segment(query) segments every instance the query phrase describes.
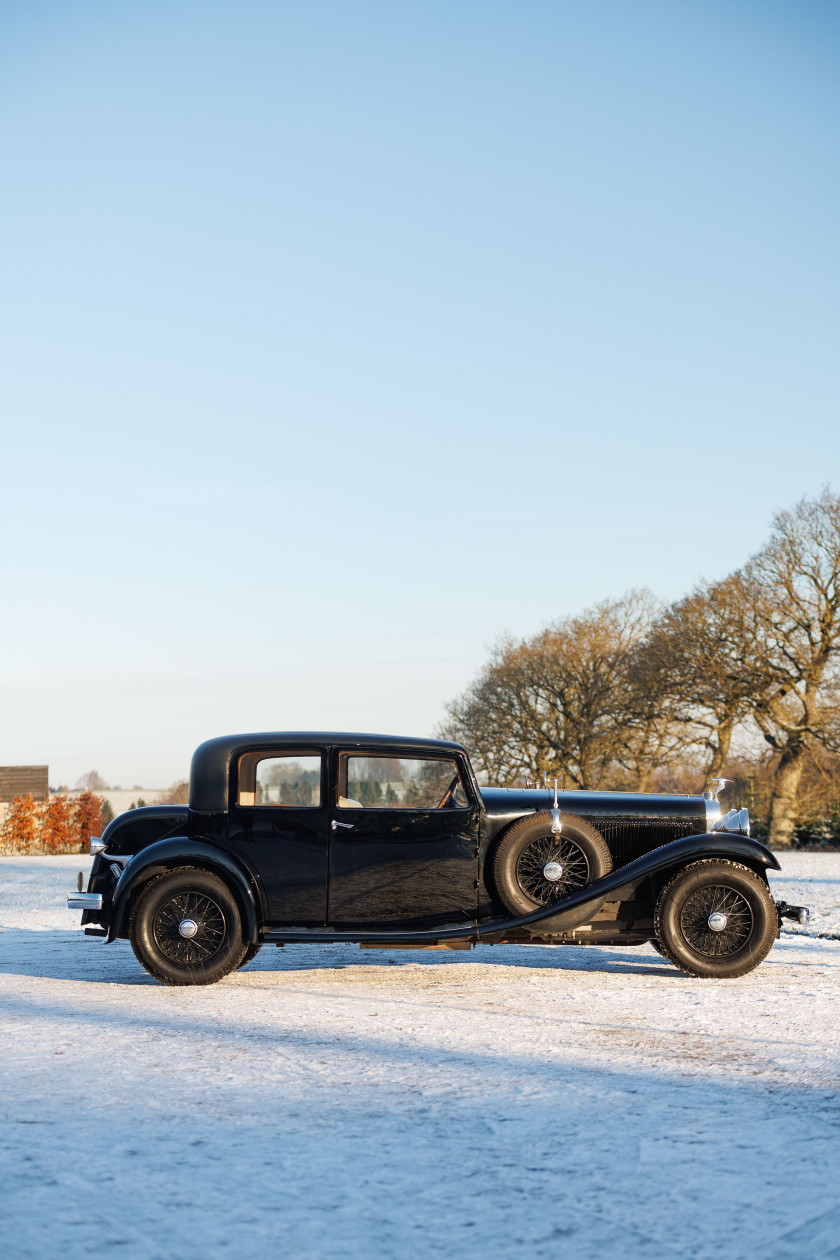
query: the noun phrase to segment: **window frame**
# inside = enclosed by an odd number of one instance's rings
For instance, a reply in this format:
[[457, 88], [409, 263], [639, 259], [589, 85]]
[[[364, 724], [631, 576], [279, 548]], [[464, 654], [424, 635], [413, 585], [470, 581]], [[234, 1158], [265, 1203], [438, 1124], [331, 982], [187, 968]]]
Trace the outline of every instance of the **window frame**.
[[[463, 758], [455, 753], [444, 753], [440, 754], [399, 750], [381, 749], [361, 750], [357, 748], [344, 750], [337, 749], [336, 776], [333, 797], [333, 807], [349, 815], [357, 815], [361, 810], [380, 813], [392, 812], [403, 816], [411, 812], [437, 814], [446, 814], [458, 810], [465, 811], [475, 807], [472, 788]], [[404, 805], [369, 805], [363, 804], [348, 806], [340, 804], [342, 779], [347, 777], [343, 769], [343, 763], [353, 757], [366, 760], [378, 759], [383, 760], [448, 762], [455, 765], [467, 804], [450, 807]]]
[[[328, 785], [326, 780], [328, 763], [327, 751], [323, 748], [313, 748], [297, 747], [295, 748], [270, 749], [260, 748], [246, 750], [237, 756], [234, 767], [233, 800], [237, 808], [249, 810], [255, 809], [306, 810], [314, 812], [328, 807]], [[320, 758], [319, 802], [315, 805], [305, 805], [280, 802], [258, 802], [255, 798], [252, 803], [242, 802], [242, 773], [243, 762], [253, 764], [253, 789], [246, 794], [256, 797], [257, 769], [260, 762], [266, 760], [316, 758]]]

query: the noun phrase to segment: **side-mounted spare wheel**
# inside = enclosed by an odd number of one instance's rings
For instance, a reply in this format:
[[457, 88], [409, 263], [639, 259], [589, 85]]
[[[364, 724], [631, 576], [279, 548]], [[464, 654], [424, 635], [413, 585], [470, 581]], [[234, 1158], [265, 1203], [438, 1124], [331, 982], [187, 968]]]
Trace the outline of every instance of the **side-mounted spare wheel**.
[[778, 930], [777, 910], [767, 884], [747, 866], [724, 859], [709, 859], [693, 863], [676, 874], [662, 890], [656, 906], [655, 921], [659, 952], [690, 975], [706, 978], [732, 978], [746, 974], [762, 962], [771, 949]]
[[238, 904], [228, 885], [215, 873], [192, 867], [179, 867], [151, 880], [138, 897], [131, 915], [129, 935], [136, 957], [149, 973], [166, 985], [193, 985], [214, 983], [239, 967], [246, 952]]
[[[579, 816], [563, 813], [561, 834], [551, 833], [552, 815], [548, 810], [519, 820], [508, 828], [501, 837], [492, 858], [492, 878], [498, 895], [511, 914], [519, 916], [562, 901], [572, 893], [602, 878], [612, 870], [611, 854], [600, 832]], [[589, 921], [598, 911], [603, 903], [597, 901], [567, 912], [560, 912], [551, 922], [552, 932], [569, 930]]]

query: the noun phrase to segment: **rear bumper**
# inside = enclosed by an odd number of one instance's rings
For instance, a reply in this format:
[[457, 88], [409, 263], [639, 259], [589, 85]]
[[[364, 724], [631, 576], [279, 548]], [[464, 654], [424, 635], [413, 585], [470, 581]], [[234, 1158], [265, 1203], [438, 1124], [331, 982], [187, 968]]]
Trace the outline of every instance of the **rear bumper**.
[[103, 907], [103, 895], [99, 893], [76, 892], [68, 895], [67, 902], [67, 908], [71, 910], [94, 911], [101, 911]]

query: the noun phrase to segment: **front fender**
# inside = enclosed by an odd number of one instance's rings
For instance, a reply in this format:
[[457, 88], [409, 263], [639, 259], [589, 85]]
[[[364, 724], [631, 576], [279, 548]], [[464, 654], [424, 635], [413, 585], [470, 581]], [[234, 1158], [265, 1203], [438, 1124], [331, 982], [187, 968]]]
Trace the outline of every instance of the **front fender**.
[[505, 931], [539, 923], [542, 932], [552, 933], [552, 917], [592, 902], [601, 901], [625, 889], [630, 890], [649, 877], [708, 858], [721, 858], [740, 862], [754, 869], [781, 869], [773, 853], [758, 841], [746, 836], [723, 832], [687, 836], [673, 841], [649, 852], [550, 907], [545, 907], [502, 925], [492, 922], [479, 927], [479, 936], [487, 936], [503, 927]]
[[132, 894], [140, 884], [180, 864], [197, 866], [215, 871], [230, 884], [239, 901], [243, 914], [243, 936], [247, 943], [254, 944], [258, 940], [259, 920], [256, 894], [247, 872], [233, 857], [212, 845], [183, 836], [175, 836], [153, 843], [139, 852], [122, 871], [114, 890], [107, 941], [111, 942], [124, 933], [126, 913]]

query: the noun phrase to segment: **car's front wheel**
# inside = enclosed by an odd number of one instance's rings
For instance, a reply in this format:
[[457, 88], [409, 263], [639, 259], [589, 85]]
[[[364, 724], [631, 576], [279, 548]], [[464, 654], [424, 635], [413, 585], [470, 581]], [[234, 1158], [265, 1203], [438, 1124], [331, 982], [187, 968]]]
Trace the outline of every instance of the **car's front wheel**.
[[246, 951], [242, 959], [239, 963], [237, 969], [242, 969], [257, 955], [262, 947], [262, 942], [258, 941], [247, 946]]
[[767, 884], [746, 866], [723, 859], [710, 859], [691, 864], [674, 876], [661, 892], [656, 906], [655, 925], [661, 953], [688, 974], [705, 978], [734, 978], [748, 973], [762, 962], [772, 947], [779, 927], [776, 908]]
[[129, 935], [135, 955], [149, 973], [166, 985], [203, 985], [215, 983], [240, 965], [246, 951], [238, 906], [230, 889], [221, 878], [211, 872], [184, 866], [168, 872], [150, 881], [138, 898], [131, 915]]

